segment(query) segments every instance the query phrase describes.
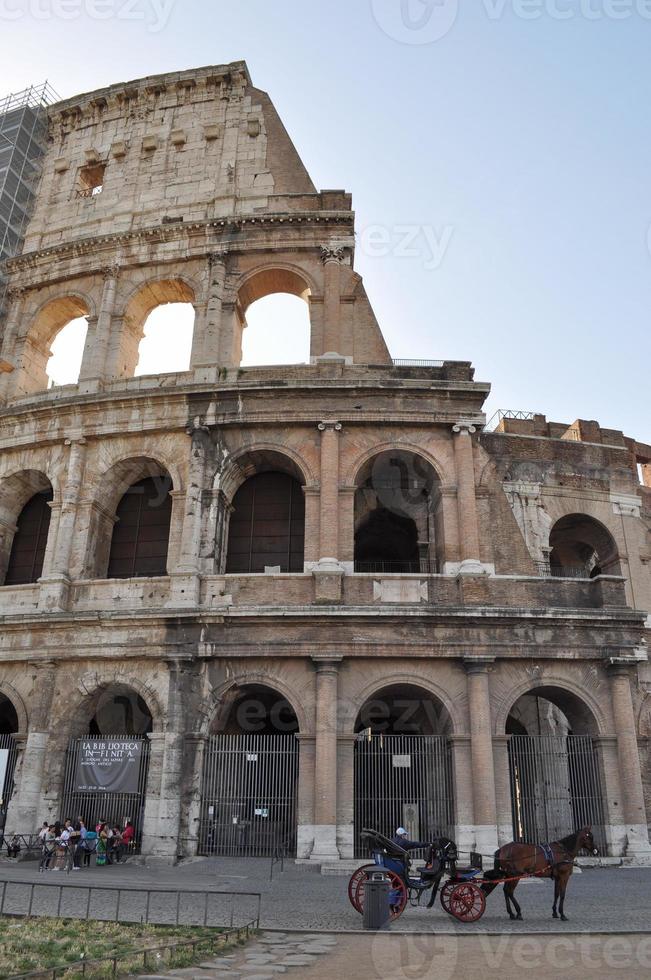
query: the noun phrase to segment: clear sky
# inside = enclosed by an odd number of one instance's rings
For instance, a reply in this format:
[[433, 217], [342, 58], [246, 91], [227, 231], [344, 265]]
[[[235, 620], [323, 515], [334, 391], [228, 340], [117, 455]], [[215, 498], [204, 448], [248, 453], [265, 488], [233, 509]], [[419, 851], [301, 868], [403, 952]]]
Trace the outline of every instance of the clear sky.
[[295, 0], [0, 0], [0, 95], [47, 78], [63, 97], [147, 74], [246, 59], [256, 85], [270, 93], [318, 188], [350, 189], [358, 215], [357, 264], [394, 357], [472, 359], [478, 379], [494, 384], [487, 411], [503, 408], [541, 411], [556, 421], [592, 418], [650, 443], [651, 183], [651, 0], [475, 0], [460, 5], [453, 0], [332, 0], [321, 4]]

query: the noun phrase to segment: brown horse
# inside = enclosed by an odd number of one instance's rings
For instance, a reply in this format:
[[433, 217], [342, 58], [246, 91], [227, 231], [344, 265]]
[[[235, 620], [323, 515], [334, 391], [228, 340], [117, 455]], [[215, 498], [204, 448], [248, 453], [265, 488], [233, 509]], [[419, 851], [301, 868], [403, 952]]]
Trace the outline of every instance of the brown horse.
[[[554, 918], [558, 918], [557, 907], [558, 903], [561, 920], [567, 921], [564, 911], [564, 901], [567, 885], [573, 870], [575, 857], [582, 848], [588, 850], [594, 855], [598, 854], [590, 826], [584, 828], [558, 841], [539, 845], [511, 842], [495, 852], [494, 870], [486, 872], [485, 879], [514, 879], [503, 883], [507, 911], [511, 919], [522, 919], [521, 908], [513, 896], [518, 883], [518, 876], [529, 875], [552, 878], [555, 886], [552, 914]], [[487, 895], [501, 882], [485, 880], [482, 889]], [[516, 911], [514, 915], [511, 904]]]

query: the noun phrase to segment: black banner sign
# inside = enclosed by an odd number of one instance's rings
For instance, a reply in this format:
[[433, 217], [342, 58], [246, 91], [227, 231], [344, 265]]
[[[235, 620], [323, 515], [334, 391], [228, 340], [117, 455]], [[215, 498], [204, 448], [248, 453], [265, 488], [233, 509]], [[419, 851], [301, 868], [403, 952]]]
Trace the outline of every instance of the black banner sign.
[[85, 740], [81, 739], [78, 744], [78, 752], [75, 776], [75, 788], [77, 792], [138, 793], [139, 789], [141, 765], [144, 744], [142, 740], [131, 740], [99, 739]]

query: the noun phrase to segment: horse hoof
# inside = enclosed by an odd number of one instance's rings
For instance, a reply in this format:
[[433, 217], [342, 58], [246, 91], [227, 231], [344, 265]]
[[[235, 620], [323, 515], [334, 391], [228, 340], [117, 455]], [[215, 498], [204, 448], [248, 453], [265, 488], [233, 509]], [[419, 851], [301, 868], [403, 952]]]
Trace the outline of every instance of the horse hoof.
[[509, 916], [510, 920], [515, 920], [516, 917], [513, 914], [509, 913]]
[[516, 917], [516, 919], [521, 921], [523, 920], [523, 916], [520, 914], [519, 913]]
[[555, 919], [559, 918], [558, 917], [558, 915], [555, 911], [552, 913], [552, 917]]
[[564, 915], [561, 916], [561, 921], [568, 921], [568, 917]]

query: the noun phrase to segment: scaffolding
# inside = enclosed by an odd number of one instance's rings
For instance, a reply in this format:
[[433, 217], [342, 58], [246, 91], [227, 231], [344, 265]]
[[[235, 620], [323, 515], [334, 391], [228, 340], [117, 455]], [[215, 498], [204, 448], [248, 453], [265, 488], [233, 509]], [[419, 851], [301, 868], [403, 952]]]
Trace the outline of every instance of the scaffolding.
[[40, 173], [41, 161], [46, 149], [48, 128], [47, 107], [60, 99], [48, 82], [30, 87], [19, 92], [10, 94], [0, 101], [0, 322], [3, 316], [7, 283], [5, 262], [20, 253], [23, 244], [26, 227], [32, 212], [33, 201]]

